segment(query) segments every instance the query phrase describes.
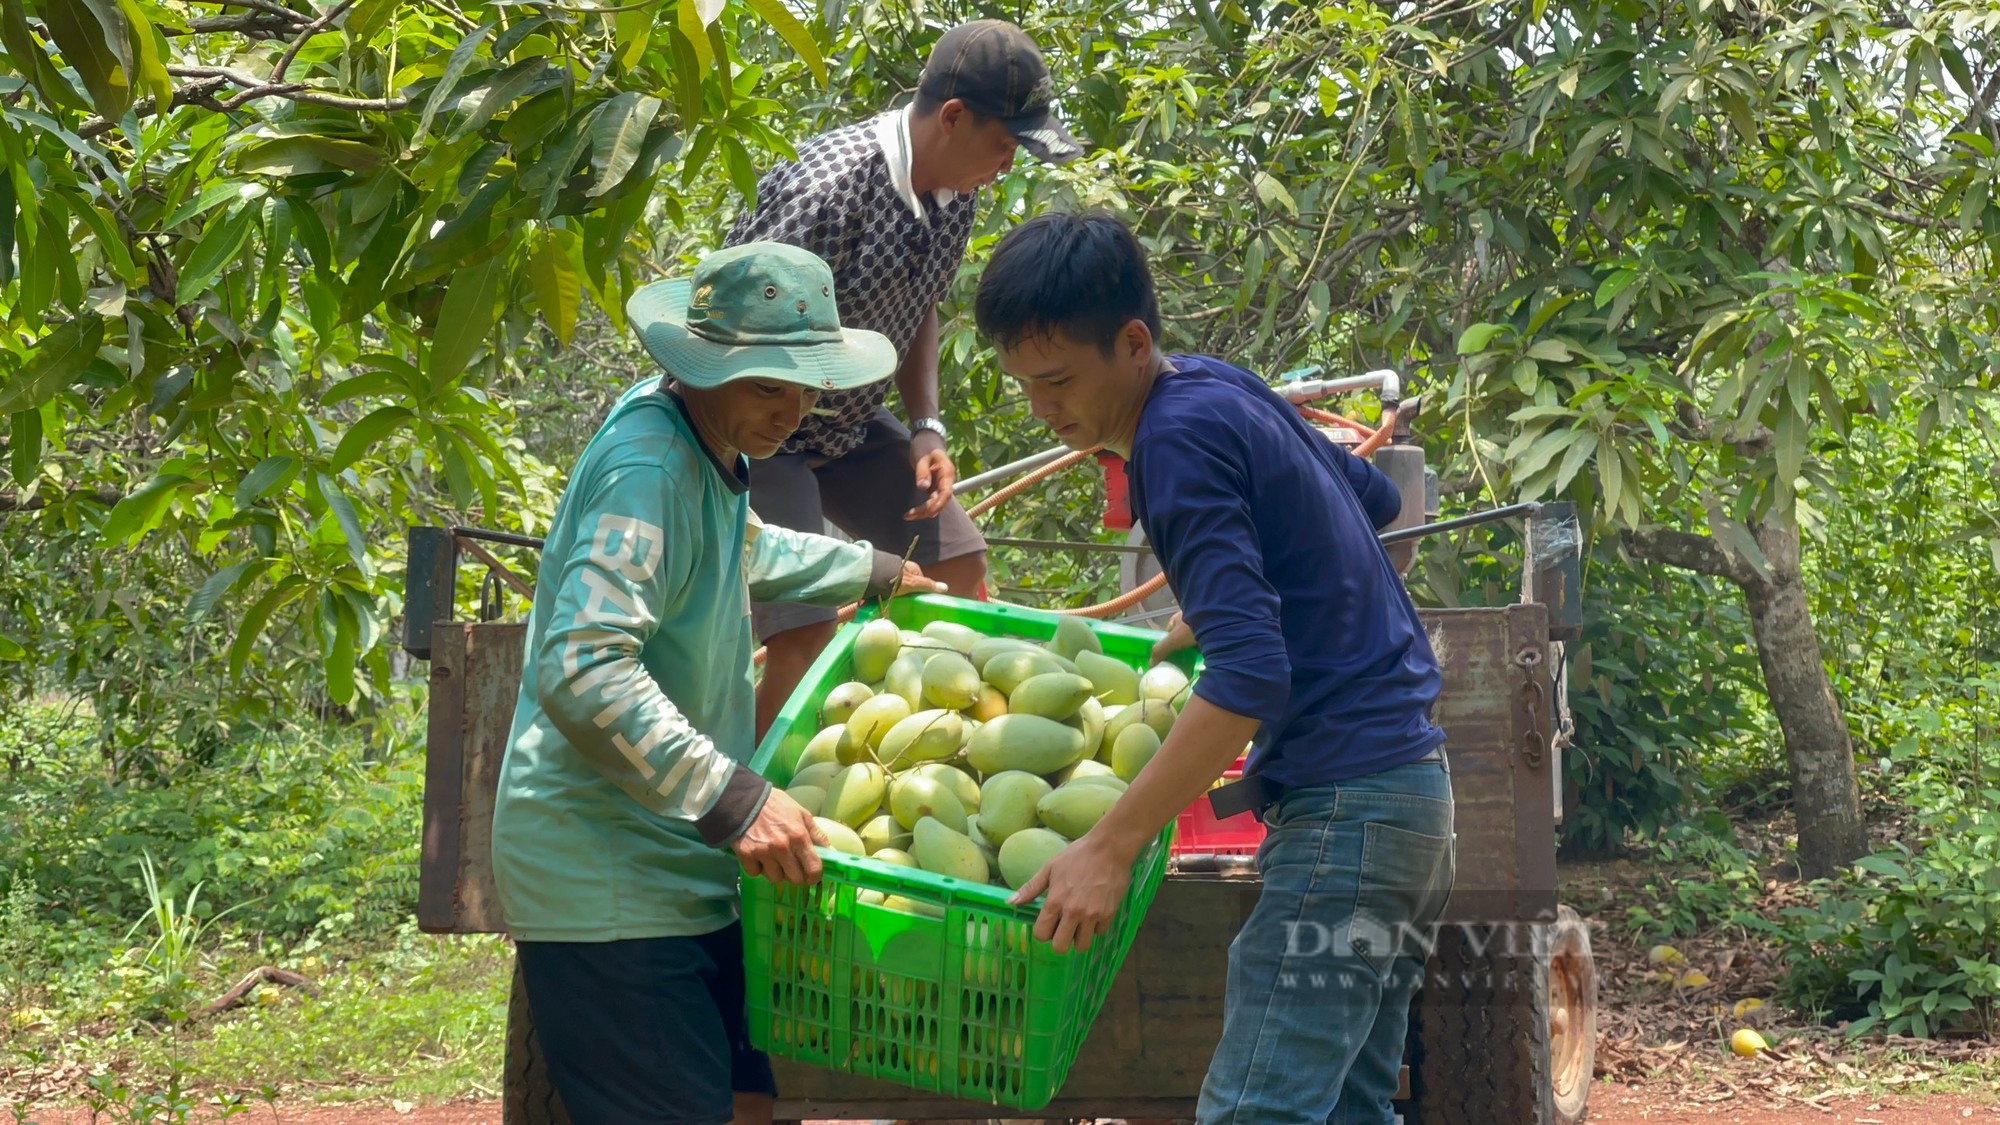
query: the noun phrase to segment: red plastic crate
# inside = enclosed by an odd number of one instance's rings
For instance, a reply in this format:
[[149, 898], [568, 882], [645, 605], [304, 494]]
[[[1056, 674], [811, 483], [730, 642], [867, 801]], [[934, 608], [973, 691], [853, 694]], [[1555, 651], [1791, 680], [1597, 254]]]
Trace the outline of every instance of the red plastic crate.
[[[1249, 812], [1240, 813], [1225, 819], [1217, 819], [1207, 796], [1203, 794], [1178, 815], [1176, 836], [1171, 849], [1172, 856], [1194, 855], [1253, 856], [1265, 837], [1266, 829], [1261, 819]], [[1225, 781], [1233, 781], [1241, 777], [1245, 759], [1240, 758], [1223, 776]]]

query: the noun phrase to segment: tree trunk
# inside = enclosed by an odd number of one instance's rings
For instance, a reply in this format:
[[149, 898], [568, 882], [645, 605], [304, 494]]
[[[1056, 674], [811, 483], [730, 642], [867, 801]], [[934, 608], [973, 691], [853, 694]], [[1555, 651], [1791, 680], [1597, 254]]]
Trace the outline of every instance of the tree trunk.
[[1768, 566], [1762, 574], [1746, 559], [1726, 551], [1712, 537], [1655, 529], [1631, 533], [1626, 540], [1640, 557], [1729, 580], [1744, 591], [1769, 699], [1780, 724], [1789, 766], [1793, 806], [1799, 832], [1798, 861], [1805, 878], [1831, 877], [1868, 850], [1865, 824], [1861, 815], [1852, 749], [1842, 708], [1827, 676], [1800, 569], [1801, 541], [1796, 524], [1773, 515], [1751, 529]]
[[1793, 805], [1799, 833], [1798, 857], [1805, 878], [1831, 877], [1867, 851], [1866, 829], [1861, 814], [1851, 742], [1842, 709], [1828, 679], [1800, 570], [1800, 534], [1794, 522], [1765, 520], [1753, 532], [1769, 564], [1769, 580], [1744, 585], [1767, 691], [1780, 723], [1789, 762]]

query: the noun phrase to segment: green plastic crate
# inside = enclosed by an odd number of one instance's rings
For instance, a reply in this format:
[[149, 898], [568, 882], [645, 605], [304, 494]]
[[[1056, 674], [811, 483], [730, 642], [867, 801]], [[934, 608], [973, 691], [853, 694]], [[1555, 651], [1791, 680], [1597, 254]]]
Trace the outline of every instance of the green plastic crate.
[[[823, 877], [810, 888], [745, 878], [743, 904], [749, 1020], [754, 1045], [770, 1054], [957, 1097], [1031, 1110], [1045, 1106], [1061, 1088], [1165, 873], [1173, 829], [1171, 823], [1137, 860], [1130, 889], [1110, 932], [1095, 940], [1088, 951], [1060, 954], [1032, 937], [1038, 907], [1011, 907], [1006, 889], [870, 861], [822, 848]], [[852, 642], [871, 611], [839, 631], [778, 717], [751, 764], [774, 783], [788, 782], [799, 753], [815, 732], [819, 709], [830, 689], [850, 679]], [[892, 601], [888, 617], [907, 630], [938, 620], [957, 622], [987, 634], [1046, 640], [1054, 634], [1056, 614], [926, 594]], [[1143, 669], [1159, 633], [1091, 621], [1106, 654]], [[900, 896], [935, 912], [935, 917], [856, 900], [865, 888]]]

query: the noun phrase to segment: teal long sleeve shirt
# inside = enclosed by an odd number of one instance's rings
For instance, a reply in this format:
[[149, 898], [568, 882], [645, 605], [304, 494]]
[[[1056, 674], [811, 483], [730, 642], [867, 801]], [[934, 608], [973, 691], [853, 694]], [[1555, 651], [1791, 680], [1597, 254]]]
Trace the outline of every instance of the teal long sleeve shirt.
[[596, 941], [701, 934], [723, 928], [737, 918], [739, 863], [724, 847], [754, 819], [770, 789], [746, 764], [755, 747], [750, 599], [841, 605], [892, 579], [899, 561], [859, 544], [762, 525], [748, 509], [746, 465], [723, 465], [702, 445], [679, 399], [661, 391], [655, 378], [624, 394], [583, 454], [553, 516], [528, 624], [524, 668], [494, 812], [491, 854], [508, 930], [519, 940]]

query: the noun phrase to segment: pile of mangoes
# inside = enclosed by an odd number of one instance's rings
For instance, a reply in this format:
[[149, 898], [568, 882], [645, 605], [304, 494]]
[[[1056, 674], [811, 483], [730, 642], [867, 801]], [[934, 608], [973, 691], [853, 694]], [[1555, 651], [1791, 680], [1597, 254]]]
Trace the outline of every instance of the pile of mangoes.
[[[800, 753], [787, 792], [814, 816], [832, 848], [882, 863], [917, 868], [968, 881], [1019, 888], [1050, 859], [1099, 820], [1161, 746], [1192, 686], [1186, 673], [1167, 663], [1142, 673], [1104, 653], [1090, 626], [1066, 616], [1047, 645], [1013, 637], [988, 637], [960, 624], [934, 621], [916, 633], [879, 618], [862, 627], [852, 649], [853, 679], [829, 691], [819, 713], [821, 728]], [[923, 914], [934, 908], [865, 889], [862, 899]]]

